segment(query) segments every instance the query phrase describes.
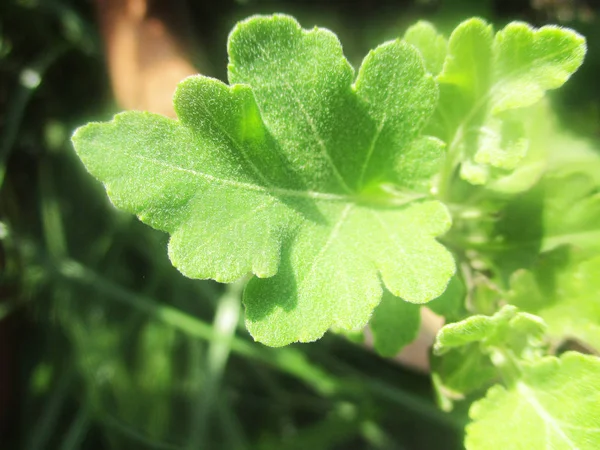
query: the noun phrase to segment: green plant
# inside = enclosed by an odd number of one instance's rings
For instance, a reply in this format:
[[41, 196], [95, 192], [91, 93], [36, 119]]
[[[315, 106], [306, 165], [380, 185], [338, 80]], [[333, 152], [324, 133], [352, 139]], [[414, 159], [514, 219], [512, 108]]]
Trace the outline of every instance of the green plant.
[[379, 353], [393, 355], [414, 338], [419, 326], [419, 310], [424, 304], [447, 319], [434, 347], [432, 375], [441, 407], [449, 411], [456, 400], [483, 398], [472, 404], [466, 439], [467, 448], [597, 448], [600, 444], [600, 362], [596, 356], [562, 350], [575, 339], [591, 353], [600, 350], [600, 270], [598, 256], [600, 240], [600, 156], [572, 137], [559, 131], [544, 94], [563, 85], [582, 63], [586, 48], [585, 39], [573, 31], [550, 26], [534, 29], [524, 23], [512, 23], [496, 33], [480, 18], [461, 23], [447, 40], [424, 21], [410, 28], [402, 39], [383, 44], [368, 54], [355, 76], [335, 35], [324, 29], [303, 30], [291, 16], [253, 17], [238, 24], [229, 37], [229, 85], [200, 75], [182, 81], [173, 99], [178, 121], [144, 112], [124, 112], [108, 123], [93, 123], [79, 129], [73, 137], [74, 147], [89, 171], [104, 183], [113, 203], [155, 228], [170, 233], [169, 257], [185, 276], [229, 282], [253, 273], [243, 293], [247, 327], [256, 340], [272, 346], [317, 340], [330, 328], [342, 333], [360, 331], [369, 321]]

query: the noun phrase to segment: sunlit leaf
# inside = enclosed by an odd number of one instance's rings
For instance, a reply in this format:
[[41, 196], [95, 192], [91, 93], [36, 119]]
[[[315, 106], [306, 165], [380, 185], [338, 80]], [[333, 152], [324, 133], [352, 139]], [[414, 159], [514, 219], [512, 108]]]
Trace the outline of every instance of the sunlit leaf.
[[[437, 78], [440, 83], [441, 97], [434, 129], [451, 143], [451, 153], [459, 152], [462, 156], [461, 177], [473, 184], [482, 185], [507, 175], [512, 171], [519, 168], [519, 164], [526, 156], [530, 148], [526, 116], [514, 117], [515, 110], [532, 106], [541, 100], [547, 91], [561, 87], [580, 66], [586, 51], [585, 39], [574, 31], [554, 26], [547, 26], [536, 29], [524, 23], [514, 22], [494, 34], [491, 26], [480, 19], [471, 19], [459, 25], [450, 36], [447, 55], [442, 71]], [[509, 188], [505, 179], [504, 185], [496, 186], [505, 192]], [[492, 173], [490, 168], [499, 169], [500, 173]]]
[[435, 107], [438, 95], [436, 84], [423, 66], [422, 59], [414, 47], [399, 40], [387, 43], [368, 53], [356, 77], [333, 33], [323, 29], [303, 30], [293, 18], [278, 15], [269, 17], [254, 17], [239, 23], [229, 37], [229, 85], [201, 76], [188, 78], [179, 85], [174, 102], [179, 121], [147, 113], [131, 112], [119, 115], [109, 123], [91, 124], [78, 130], [72, 140], [87, 169], [104, 183], [114, 205], [138, 215], [147, 224], [170, 233], [169, 254], [172, 262], [186, 276], [230, 282], [249, 273], [254, 273], [244, 293], [247, 326], [255, 339], [272, 346], [317, 339], [330, 327], [348, 330], [362, 329], [382, 297], [383, 285], [393, 294], [411, 303], [425, 303], [443, 293], [455, 267], [450, 253], [434, 239], [450, 227], [450, 217], [443, 203], [427, 199], [429, 183], [444, 155], [442, 142], [419, 134]]
[[517, 308], [507, 304], [502, 309], [492, 316], [477, 315], [471, 316], [462, 321], [445, 325], [438, 333], [434, 347], [434, 352], [439, 355], [443, 354], [454, 348], [459, 348], [477, 342], [484, 350], [496, 348], [508, 348], [520, 357], [529, 356], [541, 347], [546, 326], [540, 318], [527, 313], [519, 312]]
[[578, 353], [566, 353], [559, 358], [548, 357], [531, 364], [523, 363], [521, 378], [508, 388], [497, 385], [489, 390], [486, 397], [472, 405], [470, 412], [473, 423], [467, 426], [466, 449], [529, 449], [533, 450], [568, 449], [593, 450], [600, 446], [600, 391], [597, 386], [600, 375], [600, 359], [594, 356], [583, 355]]
[[447, 41], [435, 28], [431, 23], [424, 21], [420, 21], [408, 28], [403, 38], [405, 41], [417, 48], [421, 54], [424, 60], [426, 69], [435, 76], [441, 72], [447, 53]]

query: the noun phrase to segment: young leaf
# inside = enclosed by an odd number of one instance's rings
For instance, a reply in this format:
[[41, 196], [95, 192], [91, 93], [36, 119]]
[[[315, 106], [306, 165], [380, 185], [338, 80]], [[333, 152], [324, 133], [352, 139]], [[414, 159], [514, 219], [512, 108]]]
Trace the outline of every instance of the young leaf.
[[462, 121], [472, 119], [471, 115], [481, 108], [480, 104], [490, 90], [492, 55], [493, 32], [492, 27], [480, 19], [474, 18], [461, 23], [453, 32], [449, 39], [447, 56], [445, 60], [442, 72], [438, 75], [437, 79], [440, 84], [441, 94], [438, 109], [442, 116], [440, 120], [445, 123], [448, 128], [455, 130], [460, 127]]
[[423, 58], [426, 68], [431, 74], [436, 75], [441, 72], [447, 53], [447, 41], [442, 35], [438, 33], [434, 26], [430, 23], [425, 21], [419, 21], [407, 30], [403, 38], [406, 42], [417, 48], [420, 52]]
[[460, 322], [452, 323], [445, 326], [439, 331], [434, 346], [434, 354], [441, 355], [454, 348], [459, 348], [474, 343], [479, 343], [482, 349], [487, 350], [495, 347], [508, 348], [514, 352], [518, 357], [527, 357], [535, 355], [542, 344], [546, 326], [540, 318], [527, 313], [519, 312], [517, 308], [507, 304], [502, 309], [492, 316], [474, 315]]
[[507, 116], [506, 112], [531, 106], [541, 100], [547, 91], [561, 87], [582, 63], [586, 50], [585, 39], [574, 31], [553, 26], [546, 26], [536, 30], [525, 23], [513, 22], [494, 35], [491, 27], [480, 19], [471, 19], [459, 25], [451, 35], [448, 46], [448, 54], [442, 71], [437, 78], [440, 83], [441, 95], [438, 111], [433, 129], [452, 142], [450, 150], [452, 154], [458, 151], [464, 156], [460, 175], [472, 184], [485, 184], [493, 178], [489, 168], [501, 169], [500, 177], [515, 169], [528, 152], [529, 142], [524, 127]]
[[539, 29], [534, 29], [526, 23], [512, 22], [496, 34], [493, 47], [494, 61], [494, 83], [490, 95], [493, 115], [508, 110], [532, 105], [541, 99], [547, 90], [556, 89], [562, 86], [581, 65], [586, 51], [585, 39], [574, 31], [554, 26], [545, 26]]
[[[303, 30], [292, 17], [277, 15], [269, 17], [254, 17], [238, 24], [228, 39], [230, 86], [202, 76], [188, 78], [179, 85], [174, 100], [178, 121], [147, 113], [132, 112], [117, 115], [112, 122], [91, 124], [78, 130], [72, 140], [87, 169], [104, 183], [114, 205], [138, 215], [143, 222], [170, 233], [169, 253], [172, 263], [187, 276], [230, 282], [250, 272], [256, 275], [245, 288], [246, 322], [252, 335], [261, 342], [273, 346], [316, 340], [330, 327], [348, 330], [363, 328], [382, 295], [381, 281], [391, 293], [413, 303], [424, 303], [442, 294], [455, 269], [451, 254], [434, 239], [450, 227], [450, 217], [444, 205], [436, 201], [412, 201], [426, 196], [426, 187], [444, 153], [439, 141], [419, 135], [437, 103], [437, 88], [415, 48], [399, 40], [384, 44], [367, 55], [354, 82], [354, 71], [343, 56], [340, 43], [332, 33], [324, 29]], [[391, 183], [393, 190], [383, 188]]]
[[511, 388], [505, 388], [499, 385], [492, 387], [485, 398], [473, 404], [469, 412], [473, 422], [467, 426], [466, 448], [470, 450], [487, 449], [491, 448], [544, 450], [549, 449], [600, 449], [600, 391], [597, 386], [600, 375], [600, 358], [572, 352], [567, 352], [559, 358], [551, 357], [544, 358], [531, 364], [522, 363], [522, 376]]
[[402, 348], [410, 343], [417, 337], [421, 321], [420, 318], [420, 306], [406, 302], [399, 298], [395, 297], [386, 291], [383, 295], [381, 302], [374, 311], [370, 324], [374, 339], [374, 347], [379, 354], [386, 357], [394, 357]]

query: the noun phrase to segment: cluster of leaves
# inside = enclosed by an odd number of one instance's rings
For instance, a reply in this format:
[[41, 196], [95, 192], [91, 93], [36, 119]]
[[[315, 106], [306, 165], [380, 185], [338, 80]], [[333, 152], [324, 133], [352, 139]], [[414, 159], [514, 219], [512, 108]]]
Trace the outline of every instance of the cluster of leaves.
[[369, 320], [378, 352], [392, 356], [416, 336], [423, 303], [447, 319], [434, 347], [433, 376], [442, 408], [450, 409], [454, 400], [487, 395], [472, 405], [467, 448], [518, 448], [526, 435], [527, 448], [597, 448], [600, 444], [600, 400], [593, 380], [600, 378], [600, 362], [597, 357], [571, 352], [556, 356], [561, 345], [571, 338], [592, 351], [600, 351], [600, 202], [600, 157], [584, 144], [558, 132], [545, 98], [546, 91], [562, 86], [583, 62], [586, 41], [574, 31], [549, 26], [538, 29], [516, 22], [495, 33], [490, 25], [477, 18], [461, 23], [447, 40], [430, 24], [421, 22], [409, 29], [404, 38], [382, 44], [367, 55], [357, 73], [345, 58], [335, 34], [323, 29], [303, 30], [292, 17], [277, 15], [251, 18], [238, 24], [229, 37], [229, 85], [203, 76], [189, 77], [179, 85], [174, 100], [178, 120], [141, 112], [123, 112], [108, 123], [93, 123], [79, 129], [73, 137], [75, 148], [89, 171], [104, 183], [113, 203], [155, 228], [170, 233], [169, 257], [185, 276], [228, 282], [253, 273], [243, 293], [247, 327], [256, 340], [272, 346], [316, 340], [329, 330], [360, 331]]

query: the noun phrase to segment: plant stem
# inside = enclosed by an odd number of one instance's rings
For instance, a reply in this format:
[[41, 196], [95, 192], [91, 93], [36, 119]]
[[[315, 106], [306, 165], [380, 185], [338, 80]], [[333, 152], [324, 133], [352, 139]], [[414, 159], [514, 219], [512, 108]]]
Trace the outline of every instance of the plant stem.
[[517, 361], [517, 360], [511, 350], [500, 348], [494, 348], [490, 354], [490, 358], [495, 367], [497, 368], [506, 386], [511, 387], [515, 385], [521, 377], [521, 370]]
[[230, 352], [232, 343], [239, 319], [242, 290], [246, 280], [241, 280], [235, 283], [228, 285], [224, 293], [218, 301], [213, 326], [213, 333], [207, 355], [206, 366], [207, 378], [201, 391], [202, 401], [197, 412], [197, 422], [190, 437], [188, 448], [192, 450], [198, 448], [203, 448], [210, 443], [209, 425], [212, 413], [215, 408], [215, 400], [220, 391], [221, 381]]

